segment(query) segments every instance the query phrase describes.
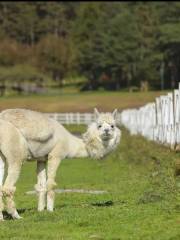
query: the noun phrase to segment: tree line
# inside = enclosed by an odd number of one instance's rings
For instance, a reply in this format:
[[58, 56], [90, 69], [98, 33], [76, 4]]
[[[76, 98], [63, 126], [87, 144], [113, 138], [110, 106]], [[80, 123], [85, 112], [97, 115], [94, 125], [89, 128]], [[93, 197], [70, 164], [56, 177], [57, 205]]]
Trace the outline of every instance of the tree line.
[[180, 3], [168, 1], [166, 2], [109, 2], [39, 2], [8, 2], [2, 1], [0, 4], [0, 81], [2, 86], [9, 84], [12, 85], [13, 81], [20, 84], [23, 82], [43, 82], [47, 83], [53, 81], [61, 87], [63, 84], [63, 80], [73, 76], [82, 76], [87, 79], [82, 89], [97, 89], [100, 87], [107, 89], [117, 90], [134, 86], [139, 87], [142, 82], [147, 82], [154, 89], [176, 88], [180, 78]]

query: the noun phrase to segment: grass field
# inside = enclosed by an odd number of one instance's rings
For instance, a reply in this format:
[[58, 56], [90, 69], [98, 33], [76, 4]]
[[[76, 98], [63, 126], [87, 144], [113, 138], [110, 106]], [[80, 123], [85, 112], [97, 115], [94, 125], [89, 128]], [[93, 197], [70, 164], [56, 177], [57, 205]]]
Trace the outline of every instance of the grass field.
[[94, 107], [98, 108], [102, 111], [111, 111], [115, 108], [118, 108], [120, 110], [128, 108], [137, 107], [141, 106], [150, 101], [154, 101], [156, 97], [168, 92], [153, 91], [145, 92], [135, 92], [131, 93], [127, 92], [88, 92], [84, 93], [70, 92], [63, 92], [55, 95], [42, 95], [20, 96], [8, 96], [0, 98], [0, 111], [9, 108], [27, 108], [44, 112], [92, 112]]
[[[35, 170], [35, 163], [26, 163], [23, 167], [22, 173], [17, 185], [16, 200], [17, 206], [23, 219], [18, 221], [8, 220], [4, 222], [0, 223], [0, 239], [9, 239], [18, 240], [35, 239], [80, 240], [92, 239], [111, 240], [180, 240], [180, 234], [179, 228], [180, 222], [180, 205], [178, 191], [179, 183], [179, 179], [174, 177], [174, 162], [180, 155], [170, 151], [169, 149], [147, 141], [139, 136], [130, 137], [127, 131], [123, 129], [122, 140], [118, 149], [103, 160], [81, 159], [68, 159], [63, 161], [59, 169], [57, 176], [58, 188], [76, 188], [98, 190], [108, 190], [107, 194], [98, 195], [77, 193], [65, 193], [56, 195], [55, 212], [51, 213], [47, 212], [40, 213], [36, 212], [37, 202], [35, 195], [26, 195], [25, 192], [31, 190], [36, 181]], [[85, 127], [71, 127], [71, 131], [83, 131]]]

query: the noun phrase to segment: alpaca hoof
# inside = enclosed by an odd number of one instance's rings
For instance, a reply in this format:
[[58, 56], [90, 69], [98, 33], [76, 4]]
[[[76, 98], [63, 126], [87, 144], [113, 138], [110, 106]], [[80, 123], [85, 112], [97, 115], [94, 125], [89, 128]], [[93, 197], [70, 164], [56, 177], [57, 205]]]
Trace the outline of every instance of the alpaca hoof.
[[44, 208], [38, 208], [38, 212], [40, 212], [44, 211]]
[[49, 212], [53, 212], [54, 210], [55, 209], [47, 208], [48, 213]]
[[3, 214], [1, 212], [0, 217], [0, 221], [4, 221]]
[[17, 213], [19, 212], [14, 212], [16, 213], [12, 214], [12, 218], [15, 219], [22, 219], [22, 217]]
[[13, 219], [23, 219], [23, 217], [22, 217], [18, 215], [19, 216], [13, 216]]

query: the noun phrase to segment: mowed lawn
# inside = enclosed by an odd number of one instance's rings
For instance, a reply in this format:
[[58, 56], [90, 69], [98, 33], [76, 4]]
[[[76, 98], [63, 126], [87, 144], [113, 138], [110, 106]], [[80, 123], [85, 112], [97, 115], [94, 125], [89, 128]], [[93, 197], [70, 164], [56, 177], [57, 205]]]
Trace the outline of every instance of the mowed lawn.
[[[32, 190], [36, 180], [36, 167], [35, 163], [25, 163], [22, 173], [17, 185], [16, 200], [17, 206], [23, 219], [14, 221], [9, 219], [0, 223], [0, 239], [27, 240], [45, 239], [52, 240], [84, 240], [88, 239], [117, 240], [180, 240], [180, 201], [178, 193], [179, 179], [174, 177], [174, 162], [180, 155], [173, 152], [166, 148], [150, 142], [139, 136], [135, 136], [131, 137], [126, 130], [123, 130], [121, 143], [118, 149], [103, 160], [93, 160], [88, 158], [80, 159], [67, 159], [63, 161], [58, 171], [57, 177], [58, 187], [65, 189], [105, 190], [109, 193], [99, 195], [76, 193], [65, 193], [56, 195], [55, 211], [52, 213], [45, 211], [40, 213], [36, 211], [37, 203], [37, 199], [35, 195], [27, 195], [26, 191]], [[84, 131], [84, 127], [68, 127], [73, 131]]]
[[131, 93], [127, 92], [88, 92], [84, 93], [72, 92], [73, 93], [64, 92], [54, 95], [47, 95], [15, 96], [8, 96], [0, 98], [0, 111], [9, 108], [26, 108], [39, 111], [46, 112], [92, 112], [94, 107], [98, 108], [102, 111], [112, 111], [112, 109], [117, 108], [120, 110], [128, 108], [143, 106], [144, 104], [155, 100], [155, 97], [168, 93], [167, 92], [155, 91], [150, 91], [148, 92], [135, 92]]

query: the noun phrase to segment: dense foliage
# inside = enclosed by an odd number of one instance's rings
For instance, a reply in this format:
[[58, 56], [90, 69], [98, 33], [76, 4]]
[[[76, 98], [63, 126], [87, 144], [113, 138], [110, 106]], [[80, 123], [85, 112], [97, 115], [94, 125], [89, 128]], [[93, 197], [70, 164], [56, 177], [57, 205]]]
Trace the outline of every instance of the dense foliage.
[[[0, 70], [0, 80], [2, 85], [6, 80], [6, 76], [8, 75], [7, 81], [15, 81], [14, 76], [15, 69], [8, 74], [4, 74], [6, 66], [10, 69], [17, 66], [29, 66], [33, 73], [37, 73], [37, 80], [39, 83], [39, 73], [45, 83], [49, 78], [44, 77], [45, 73], [61, 87], [63, 83], [63, 79], [73, 76], [85, 76], [87, 80], [83, 89], [96, 89], [101, 86], [107, 89], [120, 89], [135, 86], [139, 87], [141, 83], [147, 81], [152, 88], [159, 89], [177, 87], [180, 76], [180, 2], [174, 2], [64, 2], [1, 2], [0, 3]], [[30, 71], [26, 71], [23, 78], [24, 81], [32, 78], [28, 75]]]

